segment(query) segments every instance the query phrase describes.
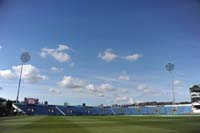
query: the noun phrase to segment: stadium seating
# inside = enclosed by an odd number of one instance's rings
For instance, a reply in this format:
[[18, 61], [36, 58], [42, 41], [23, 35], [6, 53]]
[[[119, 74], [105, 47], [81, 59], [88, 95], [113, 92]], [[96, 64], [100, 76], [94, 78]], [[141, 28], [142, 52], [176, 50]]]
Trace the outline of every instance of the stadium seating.
[[31, 115], [168, 115], [175, 114], [180, 115], [185, 114], [189, 114], [193, 111], [191, 109], [191, 105], [177, 105], [174, 107], [173, 105], [153, 106], [140, 106], [118, 107], [114, 107], [110, 106], [106, 107], [92, 106], [70, 106], [52, 105], [48, 105], [38, 104], [32, 105], [21, 103], [15, 103], [15, 106], [19, 108], [21, 110], [26, 114]]
[[54, 105], [32, 105], [20, 104], [16, 103], [18, 104], [14, 104], [19, 108], [25, 113], [31, 115], [62, 115], [56, 108]]

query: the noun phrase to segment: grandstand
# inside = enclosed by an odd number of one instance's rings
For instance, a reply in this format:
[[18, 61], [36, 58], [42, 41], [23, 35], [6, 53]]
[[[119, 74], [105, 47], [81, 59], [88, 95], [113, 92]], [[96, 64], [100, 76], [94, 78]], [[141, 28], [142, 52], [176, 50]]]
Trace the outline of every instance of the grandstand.
[[166, 115], [175, 114], [179, 115], [184, 114], [190, 114], [192, 113], [191, 104], [180, 105], [176, 105], [176, 110], [173, 110], [174, 105], [155, 106], [144, 106], [138, 107], [134, 106], [124, 107], [114, 107], [110, 106], [108, 107], [104, 107], [92, 106], [94, 107], [88, 106], [67, 106], [67, 107], [59, 105], [45, 105], [39, 104], [31, 105], [19, 103], [15, 103], [15, 106], [24, 113], [30, 115], [76, 115]]
[[[25, 98], [24, 101], [20, 102], [14, 102], [12, 106], [15, 110], [15, 111], [20, 112], [24, 114], [31, 115], [47, 115], [68, 116], [78, 116], [85, 115], [83, 116], [98, 115], [169, 115], [173, 114], [176, 115], [180, 115], [191, 114], [200, 113], [200, 85], [195, 85], [191, 87], [190, 86], [191, 103], [189, 102], [184, 102], [176, 103], [174, 106], [172, 102], [147, 102], [129, 105], [122, 105], [102, 106], [104, 105], [98, 106], [86, 106], [85, 102], [83, 105], [75, 106], [70, 106], [65, 104], [63, 105], [49, 105], [47, 101], [43, 103], [45, 104], [39, 102], [39, 99], [33, 98]], [[3, 106], [2, 105], [6, 105], [6, 100], [2, 98], [1, 97], [1, 107]]]
[[81, 106], [75, 106], [55, 105], [41, 104], [37, 102], [29, 102], [29, 100], [33, 100], [33, 98], [25, 98], [25, 102], [15, 103], [14, 105], [15, 109], [22, 111], [24, 114], [33, 115], [61, 115], [65, 116], [65, 115], [69, 116], [74, 115], [121, 115], [163, 115], [178, 114], [176, 115], [191, 114], [192, 112], [192, 105], [187, 103], [185, 104], [179, 104], [177, 103], [174, 109], [174, 105], [170, 104], [157, 103], [153, 102], [154, 104], [152, 105], [151, 106], [149, 102], [145, 104], [146, 103], [140, 103], [138, 107], [138, 105], [129, 105], [123, 106], [125, 105], [121, 105], [115, 106], [117, 105], [109, 106], [87, 106], [84, 104]]

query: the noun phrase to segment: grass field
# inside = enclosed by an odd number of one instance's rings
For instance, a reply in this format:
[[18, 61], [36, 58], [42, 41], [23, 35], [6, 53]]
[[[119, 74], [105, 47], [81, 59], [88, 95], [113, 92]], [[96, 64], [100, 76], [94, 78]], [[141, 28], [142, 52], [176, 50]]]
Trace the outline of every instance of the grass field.
[[0, 133], [200, 133], [200, 116], [177, 116], [179, 117], [171, 116], [19, 116], [17, 117], [8, 117], [0, 118]]

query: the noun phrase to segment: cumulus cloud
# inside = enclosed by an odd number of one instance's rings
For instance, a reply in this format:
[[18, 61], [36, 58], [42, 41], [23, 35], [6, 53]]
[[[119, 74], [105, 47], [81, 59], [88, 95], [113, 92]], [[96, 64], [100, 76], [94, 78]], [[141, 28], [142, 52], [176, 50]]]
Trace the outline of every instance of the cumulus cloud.
[[[39, 69], [32, 65], [28, 64], [23, 66], [22, 79], [23, 80], [28, 83], [35, 83], [42, 80], [46, 80], [48, 78], [44, 75], [41, 75]], [[21, 65], [17, 65], [19, 66], [13, 66], [11, 70], [0, 70], [0, 77], [6, 79], [10, 80], [11, 79], [18, 78], [20, 74], [21, 69]]]
[[10, 80], [15, 78], [15, 75], [13, 74], [11, 70], [0, 70], [0, 77], [4, 79]]
[[128, 60], [129, 61], [136, 61], [142, 57], [142, 55], [137, 53], [130, 55], [124, 57], [124, 59]]
[[62, 45], [62, 44], [58, 46], [57, 50], [60, 51], [69, 50], [70, 49], [69, 46], [65, 45]]
[[104, 97], [109, 93], [113, 91], [114, 91], [114, 87], [110, 84], [106, 83], [104, 83], [98, 86], [96, 86], [92, 84], [87, 85], [86, 88], [88, 92], [88, 93], [93, 94], [95, 94], [100, 97]]
[[151, 94], [155, 93], [155, 91], [151, 89], [149, 89], [151, 88], [144, 84], [139, 84], [139, 86], [138, 84], [136, 88], [139, 92], [140, 91], [145, 94]]
[[85, 84], [84, 81], [76, 78], [72, 78], [71, 76], [64, 76], [62, 80], [61, 81], [57, 83], [59, 87], [63, 88], [74, 89], [76, 91], [81, 91]]
[[122, 96], [118, 96], [114, 98], [114, 102], [116, 103], [120, 103], [121, 105], [121, 103], [126, 104], [133, 104], [134, 102], [133, 98], [131, 97]]
[[87, 85], [86, 87], [89, 92], [98, 92], [102, 93], [106, 92], [111, 91], [114, 89], [112, 85], [105, 83], [102, 84], [98, 86], [95, 86], [92, 84]]
[[105, 83], [101, 84], [98, 88], [99, 93], [100, 92], [104, 92], [113, 91], [114, 89], [112, 85], [107, 83]]
[[182, 84], [182, 81], [178, 80], [174, 80], [174, 85], [176, 85], [177, 86]]
[[90, 84], [86, 86], [86, 90], [87, 89], [89, 93], [93, 93], [97, 92], [97, 88], [92, 84]]
[[105, 61], [110, 62], [114, 60], [119, 56], [115, 54], [112, 50], [113, 49], [105, 49], [107, 50], [102, 53], [100, 52], [98, 55], [98, 57]]
[[119, 80], [123, 80], [127, 81], [131, 79], [130, 78], [129, 75], [125, 72], [123, 72], [118, 78]]
[[99, 85], [95, 85], [91, 83], [89, 84], [87, 84], [87, 82], [78, 78], [76, 78], [69, 76], [64, 76], [62, 80], [58, 82], [57, 81], [57, 86], [62, 89], [70, 89], [76, 92], [81, 93], [88, 94], [92, 94], [99, 97], [104, 97], [112, 94], [110, 93], [115, 91], [114, 87], [110, 84], [106, 83], [103, 83]]
[[[87, 82], [78, 78], [76, 78], [69, 76], [64, 76], [62, 80], [56, 83], [61, 90], [67, 88], [65, 89], [70, 89], [78, 93], [87, 94], [89, 94], [93, 96], [101, 97], [105, 98], [105, 97], [111, 100], [111, 99], [113, 100], [117, 95], [121, 94], [126, 95], [128, 94], [128, 90], [126, 89], [120, 89], [116, 88], [112, 85], [108, 83], [104, 83], [97, 85], [96, 85], [92, 83], [87, 84]], [[127, 97], [123, 99], [120, 100], [123, 101], [125, 103], [131, 104], [133, 103], [133, 99], [129, 97]], [[54, 90], [50, 90], [53, 92], [54, 92]], [[118, 98], [117, 100], [114, 101], [118, 101]]]
[[[25, 82], [30, 83], [35, 83], [42, 80], [46, 80], [48, 78], [44, 75], [41, 75], [39, 69], [32, 65], [28, 64], [23, 66], [22, 78]], [[16, 76], [17, 74], [17, 77], [19, 77], [21, 69], [21, 65], [17, 65], [19, 66], [13, 66], [12, 69]]]
[[51, 56], [52, 57], [56, 60], [60, 62], [66, 62], [70, 60], [71, 59], [70, 55], [65, 51], [70, 49], [69, 46], [65, 45], [59, 45], [58, 48], [54, 49], [44, 48], [42, 48], [40, 55], [41, 57], [46, 58], [47, 56]]
[[98, 54], [98, 58], [99, 58], [105, 61], [110, 62], [118, 58], [119, 59], [124, 59], [130, 61], [136, 61], [141, 58], [143, 57], [143, 55], [138, 53], [134, 53], [130, 55], [124, 56], [120, 56], [114, 53], [112, 49], [107, 49], [103, 52], [101, 52]]
[[49, 68], [53, 71], [58, 72], [62, 72], [63, 70], [63, 68], [53, 67]]

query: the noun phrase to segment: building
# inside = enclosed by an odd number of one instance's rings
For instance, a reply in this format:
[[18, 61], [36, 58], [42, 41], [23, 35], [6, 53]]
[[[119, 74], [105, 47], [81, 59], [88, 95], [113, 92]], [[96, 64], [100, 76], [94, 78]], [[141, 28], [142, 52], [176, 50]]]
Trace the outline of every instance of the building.
[[200, 113], [200, 85], [195, 85], [191, 87], [190, 88], [191, 101], [192, 105], [192, 112], [195, 113]]

